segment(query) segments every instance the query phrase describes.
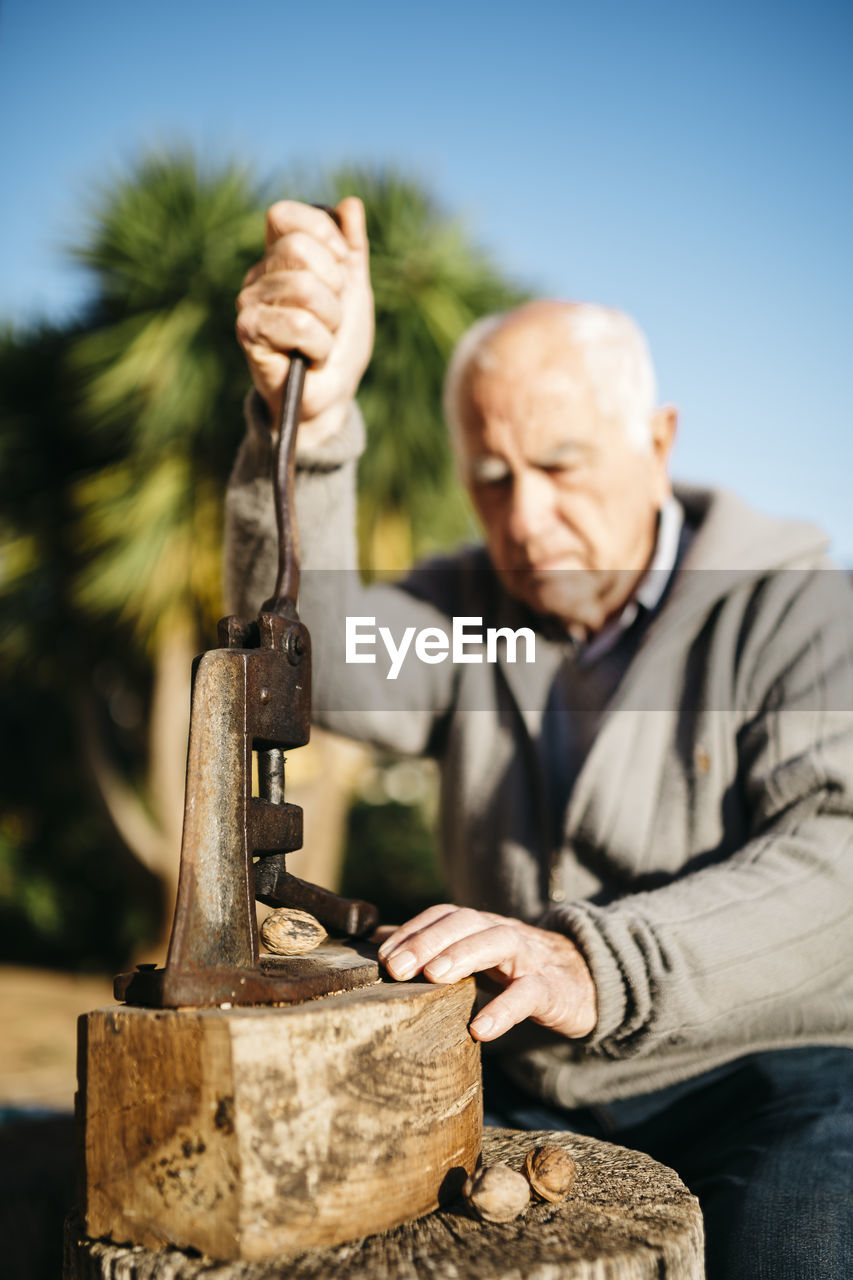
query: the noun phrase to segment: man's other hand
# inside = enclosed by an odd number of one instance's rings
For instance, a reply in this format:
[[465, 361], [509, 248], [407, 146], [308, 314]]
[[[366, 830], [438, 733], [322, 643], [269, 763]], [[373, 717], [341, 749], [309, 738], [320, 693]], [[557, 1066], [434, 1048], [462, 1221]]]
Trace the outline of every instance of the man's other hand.
[[291, 201], [279, 201], [267, 213], [264, 258], [247, 273], [238, 301], [237, 336], [244, 350], [255, 387], [268, 406], [272, 423], [277, 421], [288, 365], [287, 351], [298, 350], [309, 359], [302, 400], [302, 432], [309, 431], [314, 444], [332, 434], [342, 425], [372, 350], [374, 321], [364, 209], [360, 200], [348, 196], [337, 207], [340, 229], [324, 210]]
[[594, 1029], [597, 1017], [596, 995], [592, 977], [580, 951], [567, 937], [496, 914], [444, 904], [429, 908], [395, 930], [382, 943], [378, 954], [392, 978], [406, 980], [420, 973], [431, 982], [449, 983], [482, 972], [506, 988], [476, 1015], [469, 1030], [479, 1041], [492, 1041], [527, 1018], [571, 1038], [584, 1037]]

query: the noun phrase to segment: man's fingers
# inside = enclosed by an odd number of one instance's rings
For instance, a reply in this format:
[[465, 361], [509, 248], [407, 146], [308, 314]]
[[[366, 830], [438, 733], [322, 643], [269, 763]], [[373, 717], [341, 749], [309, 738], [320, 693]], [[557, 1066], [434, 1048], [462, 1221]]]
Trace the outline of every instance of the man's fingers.
[[517, 978], [479, 1012], [470, 1025], [471, 1034], [477, 1039], [483, 1041], [496, 1039], [518, 1023], [529, 1019], [569, 1037], [578, 1037], [587, 1034], [595, 1023], [589, 1024], [585, 1010], [581, 1008], [576, 1000], [567, 974], [530, 973]]
[[327, 327], [311, 313], [300, 308], [259, 304], [240, 311], [237, 322], [237, 335], [244, 348], [263, 346], [277, 354], [293, 350], [301, 351], [311, 362], [322, 363], [327, 357], [332, 345], [333, 336]]
[[430, 906], [400, 926], [397, 926], [395, 932], [391, 934], [381, 948], [381, 953], [383, 957], [391, 952], [397, 944], [397, 934], [400, 941], [416, 933], [434, 921], [459, 910], [452, 904], [443, 903]]
[[341, 320], [341, 306], [339, 298], [310, 272], [301, 270], [284, 273], [262, 275], [249, 287], [242, 291], [237, 300], [238, 311], [261, 304], [296, 307], [311, 311], [331, 332], [337, 331]]
[[346, 282], [347, 274], [346, 266], [329, 251], [328, 247], [301, 232], [295, 232], [274, 242], [259, 265], [261, 269], [259, 275], [266, 275], [305, 270], [310, 272], [328, 288], [337, 293], [341, 292]]
[[531, 974], [518, 978], [483, 1008], [472, 1021], [469, 1028], [473, 1037], [480, 1041], [491, 1041], [504, 1034], [514, 1026], [528, 1018], [540, 1018], [547, 1013], [550, 998], [546, 983], [540, 976]]
[[[412, 939], [433, 922], [456, 912], [457, 908], [450, 904], [436, 904], [422, 912], [396, 929], [388, 936], [379, 949], [379, 958], [384, 964], [398, 950], [402, 953], [407, 947]], [[391, 976], [402, 976], [394, 971]], [[400, 956], [394, 970], [399, 967]]]
[[298, 237], [293, 240], [287, 239], [277, 242], [277, 247], [249, 269], [243, 278], [243, 295], [254, 285], [266, 277], [299, 271], [309, 271], [327, 288], [336, 294], [340, 294], [346, 282], [346, 271], [342, 264], [322, 246], [306, 237]]
[[[406, 938], [394, 945], [385, 944], [382, 957], [392, 977], [405, 980], [430, 965], [430, 972], [425, 975], [431, 980], [442, 980], [439, 958], [445, 949], [462, 940], [492, 927], [494, 920], [489, 914], [466, 908], [460, 908], [439, 912], [434, 908], [411, 921]], [[468, 968], [467, 973], [476, 971]]]
[[[510, 924], [491, 925], [488, 919], [484, 917], [481, 927], [475, 932], [469, 928], [463, 936], [444, 944], [434, 958], [425, 963], [424, 974], [429, 980], [449, 983], [458, 981], [465, 977], [491, 969], [499, 969], [504, 976], [512, 977], [524, 941]], [[438, 935], [441, 925], [430, 932]]]
[[361, 200], [356, 197], [346, 197], [337, 204], [336, 210], [341, 222], [341, 229], [351, 250], [363, 256], [366, 265], [367, 260], [368, 244], [365, 209]]
[[590, 999], [584, 988], [576, 986], [568, 972], [561, 969], [523, 974], [513, 981], [482, 1010], [472, 1022], [470, 1029], [475, 1039], [492, 1041], [523, 1020], [530, 1019], [567, 1037], [578, 1038], [587, 1035], [594, 1029], [596, 1018], [594, 998]]
[[284, 200], [274, 203], [267, 212], [265, 237], [266, 248], [271, 247], [275, 241], [292, 232], [301, 231], [323, 244], [341, 261], [347, 258], [350, 249], [346, 240], [334, 221], [326, 211], [300, 202]]

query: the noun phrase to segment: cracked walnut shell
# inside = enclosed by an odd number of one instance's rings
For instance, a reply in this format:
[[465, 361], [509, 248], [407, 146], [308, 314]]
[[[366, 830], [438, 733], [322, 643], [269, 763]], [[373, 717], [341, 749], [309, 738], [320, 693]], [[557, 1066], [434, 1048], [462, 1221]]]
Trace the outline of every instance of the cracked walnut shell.
[[565, 1149], [555, 1144], [544, 1144], [534, 1148], [528, 1152], [525, 1162], [525, 1173], [536, 1198], [556, 1204], [566, 1198], [575, 1180], [577, 1170], [575, 1162]]

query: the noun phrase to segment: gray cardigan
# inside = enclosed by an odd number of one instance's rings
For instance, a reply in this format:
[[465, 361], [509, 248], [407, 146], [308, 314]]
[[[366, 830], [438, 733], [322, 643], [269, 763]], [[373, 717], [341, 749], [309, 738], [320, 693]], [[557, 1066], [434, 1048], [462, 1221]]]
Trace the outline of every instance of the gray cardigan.
[[[535, 664], [407, 664], [396, 682], [386, 679], [387, 664], [351, 666], [343, 662], [345, 616], [373, 616], [398, 636], [405, 626], [448, 628], [453, 615], [482, 616], [485, 625], [529, 626], [532, 620], [502, 589], [481, 548], [417, 568], [403, 584], [362, 586], [355, 569], [354, 474], [364, 430], [355, 413], [340, 436], [300, 456], [296, 495], [304, 565], [299, 609], [313, 636], [316, 722], [403, 753], [434, 753], [442, 773], [441, 844], [452, 899], [566, 932], [582, 947], [599, 995], [597, 1026], [584, 1041], [572, 1041], [527, 1023], [498, 1042], [506, 1070], [534, 1095], [566, 1107], [600, 1102], [661, 1087], [755, 1050], [811, 1043], [853, 1045], [853, 598], [847, 577], [825, 558], [823, 535], [811, 526], [765, 519], [725, 492], [678, 489], [692, 537], [686, 557], [603, 713], [572, 789], [559, 840], [548, 820], [547, 780], [557, 747], [547, 710], [566, 651], [565, 643], [538, 632]], [[251, 616], [276, 576], [268, 442], [250, 403], [249, 428], [229, 486], [226, 577], [230, 608]]]

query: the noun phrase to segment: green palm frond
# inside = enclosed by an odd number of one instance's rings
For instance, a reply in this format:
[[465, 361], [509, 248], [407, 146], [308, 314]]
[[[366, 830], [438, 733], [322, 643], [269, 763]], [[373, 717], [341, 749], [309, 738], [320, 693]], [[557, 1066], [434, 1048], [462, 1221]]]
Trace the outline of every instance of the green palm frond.
[[73, 344], [69, 360], [78, 380], [81, 419], [85, 430], [114, 443], [114, 461], [73, 484], [81, 567], [75, 585], [79, 607], [100, 616], [112, 614], [131, 623], [142, 641], [153, 642], [174, 617], [198, 616], [208, 630], [221, 610], [220, 557], [224, 482], [240, 431], [240, 406], [248, 376], [233, 332], [234, 300], [246, 271], [262, 247], [265, 197], [256, 183], [236, 164], [205, 171], [192, 156], [182, 153], [145, 158], [130, 175], [103, 191], [91, 209], [87, 237], [73, 252], [94, 272], [98, 294], [90, 329]]
[[101, 184], [90, 201], [88, 225], [83, 242], [70, 251], [94, 273], [101, 308], [108, 313], [114, 307], [118, 315], [176, 304], [188, 297], [209, 304], [224, 296], [232, 307], [234, 260], [243, 259], [248, 267], [262, 243], [265, 196], [247, 168], [230, 162], [218, 169], [204, 168], [190, 151], [148, 154], [129, 175]]
[[214, 400], [218, 383], [203, 350], [193, 351], [207, 318], [201, 304], [185, 298], [166, 311], [147, 311], [115, 322], [80, 339], [73, 352], [73, 363], [82, 377], [84, 403], [88, 422], [94, 429], [131, 429], [139, 447], [145, 451], [158, 449], [206, 421]]
[[221, 507], [219, 486], [193, 475], [191, 460], [176, 453], [163, 456], [141, 483], [135, 468], [124, 460], [78, 482], [76, 493], [78, 516], [78, 549], [86, 565], [77, 576], [76, 598], [79, 608], [96, 616], [113, 615], [132, 624], [143, 637], [154, 639], [176, 618], [199, 612], [208, 617], [219, 609], [219, 565], [221, 557]]
[[[141, 639], [152, 638], [172, 612], [191, 608], [211, 627], [218, 608], [222, 489], [236, 444], [246, 372], [233, 332], [234, 299], [246, 270], [262, 250], [264, 194], [239, 165], [205, 171], [191, 155], [182, 153], [146, 157], [129, 176], [101, 191], [92, 207], [87, 235], [75, 253], [94, 273], [97, 300], [88, 332], [73, 342], [70, 364], [78, 379], [83, 428], [114, 448], [110, 465], [75, 482], [74, 499], [81, 563], [76, 586], [79, 605], [96, 614], [114, 612], [134, 625]], [[394, 563], [457, 538], [472, 527], [464, 493], [456, 482], [440, 404], [443, 371], [454, 343], [473, 319], [519, 302], [525, 294], [504, 279], [459, 223], [438, 207], [423, 184], [390, 171], [345, 169], [330, 177], [326, 198], [335, 203], [343, 194], [359, 194], [366, 206], [377, 317], [376, 349], [359, 395], [369, 428], [369, 447], [360, 469], [361, 529], [373, 531], [364, 541], [363, 561], [379, 569], [392, 541]], [[393, 530], [383, 549], [382, 529]]]

